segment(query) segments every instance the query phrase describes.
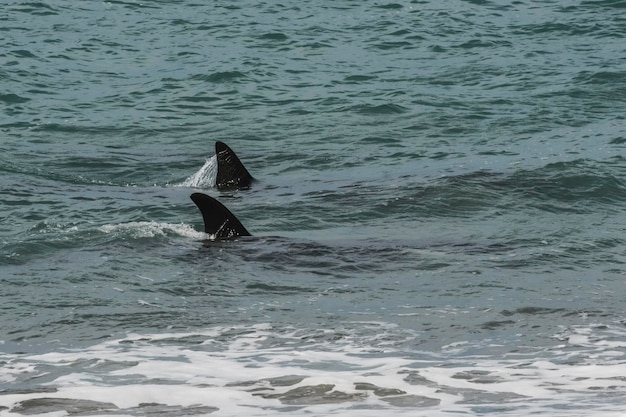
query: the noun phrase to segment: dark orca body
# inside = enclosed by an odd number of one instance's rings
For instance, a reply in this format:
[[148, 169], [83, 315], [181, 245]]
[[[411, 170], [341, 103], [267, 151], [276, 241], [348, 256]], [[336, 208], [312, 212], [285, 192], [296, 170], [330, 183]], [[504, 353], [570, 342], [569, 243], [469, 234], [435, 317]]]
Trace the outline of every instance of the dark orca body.
[[203, 217], [205, 228], [205, 233], [209, 234], [212, 240], [222, 240], [235, 238], [239, 236], [251, 236], [250, 234], [236, 217], [222, 204], [214, 198], [202, 193], [193, 193], [190, 197], [200, 210]]
[[231, 148], [221, 141], [215, 142], [215, 148], [217, 159], [217, 166], [216, 187], [220, 190], [228, 190], [245, 189], [249, 188], [254, 179], [249, 173], [240, 160]]

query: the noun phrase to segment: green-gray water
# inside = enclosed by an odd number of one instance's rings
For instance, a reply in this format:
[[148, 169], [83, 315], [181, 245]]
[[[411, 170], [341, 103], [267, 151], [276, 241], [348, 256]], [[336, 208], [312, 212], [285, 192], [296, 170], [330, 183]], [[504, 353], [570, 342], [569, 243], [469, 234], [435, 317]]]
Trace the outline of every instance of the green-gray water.
[[[451, 1], [260, 3], [172, 1], [5, 2], [0, 8], [0, 190], [0, 416], [37, 415], [276, 415], [408, 415], [440, 416], [477, 415], [616, 416], [626, 407], [626, 215], [626, 120], [626, 3], [622, 1], [513, 2]], [[254, 237], [205, 246], [201, 215], [188, 196], [197, 190], [215, 196], [236, 214]], [[258, 180], [249, 191], [221, 192], [210, 186], [215, 140], [228, 142]]]

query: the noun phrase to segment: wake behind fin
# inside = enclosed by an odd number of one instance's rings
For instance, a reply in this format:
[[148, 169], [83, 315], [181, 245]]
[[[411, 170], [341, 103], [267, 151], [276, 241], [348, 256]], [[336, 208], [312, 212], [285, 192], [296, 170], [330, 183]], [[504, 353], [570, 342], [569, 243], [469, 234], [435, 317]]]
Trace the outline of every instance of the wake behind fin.
[[240, 189], [244, 189], [249, 188], [253, 178], [244, 166], [231, 148], [221, 141], [215, 142], [215, 149], [217, 157], [217, 165], [216, 188], [221, 190]]
[[215, 199], [205, 194], [199, 193], [193, 193], [190, 197], [200, 210], [203, 217], [205, 228], [205, 233], [211, 235], [213, 239], [218, 240], [234, 238], [240, 236], [250, 236], [250, 234], [240, 222], [225, 206]]

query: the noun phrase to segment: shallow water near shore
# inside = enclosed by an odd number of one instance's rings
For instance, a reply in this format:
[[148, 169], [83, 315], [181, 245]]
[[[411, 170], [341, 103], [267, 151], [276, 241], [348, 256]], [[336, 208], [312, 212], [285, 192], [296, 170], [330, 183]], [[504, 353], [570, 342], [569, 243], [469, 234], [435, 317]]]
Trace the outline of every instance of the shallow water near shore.
[[[184, 1], [8, 2], [0, 19], [6, 47], [0, 53], [1, 106], [0, 135], [0, 416], [41, 415], [189, 416], [198, 415], [433, 416], [620, 416], [626, 404], [626, 238], [626, 163], [624, 159], [626, 94], [625, 30], [621, 1], [533, 2], [320, 2], [272, 4], [217, 2], [206, 5]], [[207, 242], [200, 213], [188, 196], [195, 191], [210, 194], [226, 205], [254, 236], [231, 241]], [[221, 192], [212, 187], [215, 173], [214, 143], [219, 139], [233, 148], [257, 181], [248, 190]]]

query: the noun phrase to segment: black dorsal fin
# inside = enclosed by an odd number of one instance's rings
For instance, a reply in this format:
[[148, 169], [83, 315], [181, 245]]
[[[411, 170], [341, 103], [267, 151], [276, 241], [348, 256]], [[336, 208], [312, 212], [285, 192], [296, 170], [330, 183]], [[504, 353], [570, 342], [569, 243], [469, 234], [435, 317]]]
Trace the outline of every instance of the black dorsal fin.
[[215, 142], [215, 149], [217, 157], [217, 167], [216, 187], [221, 190], [236, 189], [244, 189], [249, 188], [253, 178], [244, 166], [231, 148], [221, 141]]
[[215, 199], [207, 195], [200, 193], [193, 193], [190, 197], [200, 210], [203, 217], [205, 228], [205, 233], [210, 234], [213, 239], [228, 239], [240, 236], [250, 236], [250, 234], [241, 223], [225, 206]]

